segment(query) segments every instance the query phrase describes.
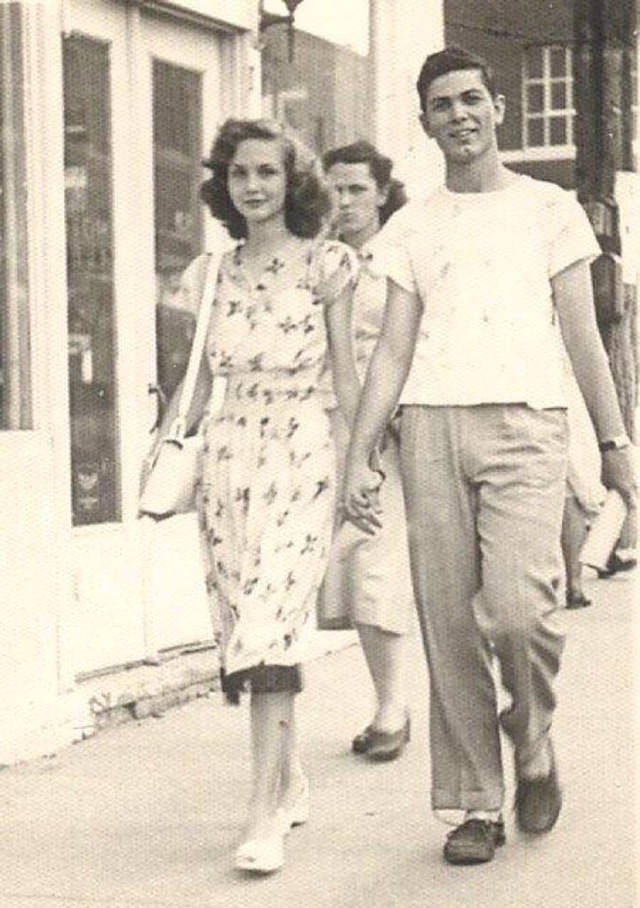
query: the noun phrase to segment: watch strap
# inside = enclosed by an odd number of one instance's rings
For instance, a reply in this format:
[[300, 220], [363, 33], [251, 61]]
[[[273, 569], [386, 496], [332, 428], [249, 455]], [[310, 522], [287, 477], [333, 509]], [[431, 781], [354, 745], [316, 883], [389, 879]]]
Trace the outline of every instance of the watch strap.
[[607, 439], [599, 442], [599, 451], [604, 452], [615, 450], [620, 450], [628, 447], [631, 443], [627, 435], [622, 435]]

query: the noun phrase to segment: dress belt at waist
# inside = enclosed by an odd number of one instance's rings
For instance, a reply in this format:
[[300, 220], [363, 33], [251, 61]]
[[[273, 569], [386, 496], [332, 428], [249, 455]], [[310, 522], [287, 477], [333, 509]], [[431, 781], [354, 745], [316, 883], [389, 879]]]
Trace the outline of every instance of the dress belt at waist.
[[258, 379], [251, 375], [238, 380], [232, 377], [228, 378], [225, 395], [225, 404], [231, 404], [235, 401], [262, 403], [268, 404], [277, 401], [288, 401], [300, 403], [317, 398], [319, 389], [313, 384], [309, 383], [278, 380], [274, 381], [270, 376]]

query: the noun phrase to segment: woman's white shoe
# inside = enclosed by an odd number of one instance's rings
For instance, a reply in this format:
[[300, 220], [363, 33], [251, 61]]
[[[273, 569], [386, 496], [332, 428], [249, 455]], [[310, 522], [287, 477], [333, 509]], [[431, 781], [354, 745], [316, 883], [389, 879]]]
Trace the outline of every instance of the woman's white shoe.
[[310, 809], [310, 789], [308, 779], [305, 777], [300, 795], [294, 803], [288, 808], [280, 806], [277, 812], [280, 828], [283, 835], [286, 835], [292, 827], [302, 825], [308, 821]]
[[265, 838], [248, 840], [241, 844], [236, 851], [235, 858], [235, 865], [236, 869], [263, 874], [271, 873], [281, 869], [284, 864], [284, 846], [283, 833], [278, 831]]

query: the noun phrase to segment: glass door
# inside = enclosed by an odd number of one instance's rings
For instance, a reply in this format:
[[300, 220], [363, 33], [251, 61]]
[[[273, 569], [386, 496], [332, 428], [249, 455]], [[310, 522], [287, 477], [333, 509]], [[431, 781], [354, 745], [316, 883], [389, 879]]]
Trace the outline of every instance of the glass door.
[[137, 292], [131, 290], [139, 243], [145, 229], [143, 218], [135, 234], [132, 230], [134, 200], [129, 173], [136, 149], [132, 148], [132, 90], [128, 10], [105, 0], [65, 0], [61, 44], [64, 145], [64, 209], [66, 246], [69, 431], [72, 520], [71, 566], [75, 596], [61, 629], [66, 674], [73, 677], [144, 659], [146, 648], [140, 556], [128, 500], [135, 470], [131, 438], [135, 430], [135, 350], [130, 342], [135, 333], [131, 311]]
[[114, 302], [113, 165], [110, 92], [111, 80], [108, 42], [81, 34], [71, 34], [63, 39], [65, 212], [67, 247], [69, 389], [71, 433], [71, 481], [73, 520], [75, 526], [117, 521], [121, 518], [120, 495], [120, 457], [118, 439], [118, 390], [116, 376], [116, 316]]
[[[147, 168], [153, 175], [153, 266], [156, 295], [153, 321], [152, 362], [147, 362], [159, 410], [170, 399], [185, 373], [195, 326], [195, 314], [187, 309], [180, 288], [180, 276], [191, 260], [206, 248], [213, 231], [211, 222], [199, 197], [199, 188], [206, 175], [201, 162], [207, 152], [216, 126], [221, 120], [220, 89], [224, 38], [214, 32], [182, 27], [179, 42], [167, 21], [145, 13], [142, 17], [142, 34], [145, 52], [141, 98], [150, 119], [144, 130], [150, 140]], [[182, 515], [146, 528], [144, 565], [147, 579], [147, 631], [157, 650], [190, 642], [209, 639], [211, 632], [201, 568], [195, 515]], [[180, 617], [177, 622], [175, 602], [180, 602]]]
[[151, 60], [152, 70], [153, 148], [154, 167], [155, 270], [157, 290], [156, 317], [156, 356], [157, 382], [162, 401], [170, 399], [185, 372], [194, 328], [194, 316], [183, 308], [183, 302], [179, 291], [181, 274], [188, 264], [203, 248], [202, 208], [197, 191], [201, 180], [202, 118], [202, 73], [155, 58]]
[[206, 246], [209, 229], [198, 193], [204, 175], [201, 162], [221, 115], [221, 74], [227, 66], [229, 96], [238, 77], [236, 66], [225, 63], [225, 50], [233, 36], [134, 4], [121, 5], [110, 0], [66, 0], [63, 48], [65, 209], [67, 245], [69, 392], [76, 610], [66, 632], [76, 674], [156, 656], [158, 650], [211, 637], [201, 573], [195, 515], [186, 515], [155, 524], [137, 519], [139, 466], [150, 445], [162, 402], [168, 400], [185, 371], [194, 325], [194, 315], [185, 311], [179, 290], [180, 275], [188, 262]]

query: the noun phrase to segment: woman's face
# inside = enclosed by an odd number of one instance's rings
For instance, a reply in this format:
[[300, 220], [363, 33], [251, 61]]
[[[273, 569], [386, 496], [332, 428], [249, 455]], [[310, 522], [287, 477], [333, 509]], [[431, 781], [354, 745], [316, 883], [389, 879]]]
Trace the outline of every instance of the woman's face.
[[344, 163], [340, 162], [333, 165], [327, 172], [327, 179], [331, 194], [335, 224], [341, 235], [346, 238], [352, 235], [365, 234], [370, 235], [378, 231], [379, 225], [379, 210], [386, 200], [386, 192], [379, 189], [367, 163]]
[[229, 165], [227, 185], [233, 205], [248, 223], [263, 223], [269, 220], [283, 218], [287, 186], [287, 177], [284, 164], [282, 143], [276, 139], [247, 139], [240, 142]]

